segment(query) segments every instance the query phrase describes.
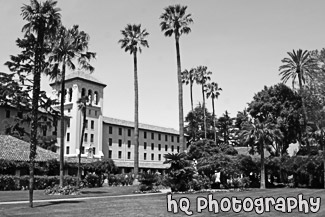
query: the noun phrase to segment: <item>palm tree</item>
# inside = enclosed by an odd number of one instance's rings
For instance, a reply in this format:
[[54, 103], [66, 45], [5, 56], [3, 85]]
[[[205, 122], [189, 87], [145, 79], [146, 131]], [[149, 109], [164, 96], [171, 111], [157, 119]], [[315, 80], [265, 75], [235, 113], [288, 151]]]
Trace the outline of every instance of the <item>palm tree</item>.
[[182, 72], [181, 75], [182, 79], [182, 83], [185, 83], [187, 86], [189, 83], [190, 87], [190, 91], [191, 105], [191, 110], [193, 113], [193, 100], [192, 89], [194, 81], [196, 80], [195, 75], [196, 75], [195, 73], [195, 69], [193, 68], [188, 71], [187, 69]]
[[204, 87], [205, 87], [207, 81], [211, 79], [210, 76], [213, 73], [209, 71], [207, 71], [207, 66], [198, 66], [196, 69], [196, 80], [197, 84], [201, 85], [203, 101], [202, 106], [203, 106], [204, 116], [204, 130], [205, 140], [207, 137], [207, 126], [206, 122], [205, 105], [205, 91]]
[[207, 98], [211, 97], [212, 101], [213, 115], [213, 123], [214, 137], [215, 143], [216, 141], [216, 128], [215, 111], [214, 100], [217, 99], [220, 94], [220, 91], [222, 91], [222, 89], [218, 87], [218, 84], [214, 82], [210, 83], [206, 85]]
[[[60, 105], [61, 119], [60, 123], [61, 127], [60, 138], [60, 186], [63, 186], [64, 172], [64, 136], [65, 132], [64, 127], [64, 114], [65, 92], [65, 82], [66, 66], [72, 70], [77, 69], [74, 63], [75, 59], [82, 70], [83, 69], [92, 73], [95, 69], [89, 63], [90, 59], [95, 58], [95, 53], [88, 52], [89, 35], [82, 31], [79, 32], [78, 25], [74, 25], [71, 29], [67, 29], [63, 26], [61, 26], [57, 34], [53, 44], [52, 53], [48, 60], [55, 63], [54, 68], [54, 73], [50, 74], [51, 79], [56, 79], [59, 74], [61, 78], [61, 94]], [[60, 65], [61, 69], [59, 70]]]
[[30, 178], [29, 197], [29, 201], [30, 207], [33, 207], [33, 199], [34, 177], [34, 169], [36, 153], [37, 139], [37, 135], [38, 109], [38, 105], [40, 94], [40, 88], [41, 72], [43, 71], [45, 55], [45, 44], [50, 37], [54, 35], [60, 22], [60, 9], [56, 7], [57, 1], [47, 0], [41, 3], [35, 0], [31, 0], [30, 5], [24, 4], [22, 8], [21, 7], [22, 13], [21, 12], [22, 18], [28, 22], [23, 26], [22, 31], [25, 32], [25, 35], [34, 35], [36, 42], [34, 46], [34, 61], [33, 84], [33, 91], [32, 95], [33, 99], [32, 104], [32, 113], [31, 134], [30, 157]]
[[279, 129], [275, 128], [275, 125], [270, 122], [266, 121], [267, 122], [261, 122], [257, 119], [254, 119], [254, 122], [249, 122], [244, 125], [243, 130], [241, 134], [245, 139], [245, 144], [248, 144], [252, 146], [259, 145], [258, 150], [261, 156], [261, 170], [260, 183], [261, 183], [260, 187], [261, 189], [265, 189], [266, 185], [265, 184], [265, 173], [264, 152], [264, 147], [269, 144], [270, 144], [274, 141], [283, 137], [281, 132]]
[[179, 44], [179, 40], [181, 35], [190, 33], [191, 29], [190, 30], [189, 24], [193, 23], [193, 21], [190, 14], [186, 14], [187, 6], [175, 5], [170, 5], [164, 9], [164, 13], [160, 17], [161, 21], [160, 25], [163, 32], [166, 37], [171, 37], [174, 33], [176, 45], [177, 63], [178, 92], [179, 112], [179, 123], [180, 143], [183, 150], [185, 150], [184, 129], [183, 106], [183, 92], [182, 88], [181, 67], [180, 51]]
[[[291, 57], [289, 58], [285, 58], [282, 60], [283, 66], [282, 64], [279, 68], [280, 74], [282, 77], [281, 79], [285, 84], [291, 77], [292, 81], [292, 85], [294, 89], [294, 84], [297, 77], [298, 77], [300, 95], [302, 98], [303, 119], [304, 123], [304, 133], [306, 137], [307, 133], [307, 113], [305, 104], [305, 100], [302, 93], [303, 93], [303, 83], [305, 83], [306, 79], [310, 78], [311, 80], [312, 76], [312, 71], [314, 67], [315, 62], [313, 58], [312, 59], [308, 50], [303, 51], [300, 49], [296, 52], [294, 49], [292, 53], [291, 52], [287, 52], [287, 54]], [[307, 140], [306, 138], [307, 148], [309, 151], [309, 144]]]
[[[78, 106], [78, 109], [82, 112], [83, 120], [83, 124], [82, 129], [81, 138], [79, 146], [78, 163], [78, 175], [77, 184], [78, 188], [80, 186], [81, 174], [81, 167], [80, 169], [81, 163], [81, 151], [84, 138], [85, 131], [86, 125], [86, 115], [87, 103], [89, 100], [88, 96], [84, 96], [84, 97], [79, 98], [77, 102]], [[91, 107], [91, 104], [90, 105]]]
[[141, 47], [149, 47], [148, 42], [146, 38], [149, 34], [145, 29], [141, 30], [141, 24], [137, 25], [133, 24], [134, 25], [128, 24], [121, 32], [124, 38], [120, 39], [117, 43], [121, 43], [121, 48], [125, 50], [125, 52], [130, 52], [131, 56], [133, 53], [134, 69], [134, 80], [135, 102], [135, 110], [134, 119], [135, 117], [134, 126], [134, 143], [135, 141], [134, 148], [134, 172], [136, 176], [138, 174], [139, 166], [139, 121], [138, 106], [139, 108], [138, 95], [138, 86], [137, 63], [137, 52], [141, 53], [142, 50]]

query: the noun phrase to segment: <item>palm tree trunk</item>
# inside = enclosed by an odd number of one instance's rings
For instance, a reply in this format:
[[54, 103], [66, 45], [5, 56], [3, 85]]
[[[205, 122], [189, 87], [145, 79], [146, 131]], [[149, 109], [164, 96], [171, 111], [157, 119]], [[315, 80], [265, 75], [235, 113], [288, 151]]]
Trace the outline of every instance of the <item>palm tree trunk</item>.
[[81, 186], [80, 185], [81, 177], [81, 153], [82, 155], [81, 151], [84, 138], [85, 129], [86, 125], [86, 103], [85, 101], [83, 106], [84, 106], [82, 110], [83, 116], [83, 125], [82, 129], [81, 138], [79, 146], [78, 164], [78, 172], [77, 187]]
[[64, 185], [64, 138], [65, 132], [64, 125], [64, 114], [65, 88], [65, 59], [64, 57], [62, 66], [61, 89], [61, 94], [60, 111], [61, 115], [60, 128], [60, 183], [59, 183], [61, 187]]
[[135, 100], [135, 104], [134, 123], [134, 173], [137, 178], [139, 167], [139, 132], [138, 125], [139, 127], [138, 112], [138, 105], [139, 107], [138, 100], [138, 85], [137, 66], [137, 54], [136, 52], [132, 53], [134, 54], [134, 82]]
[[[190, 90], [191, 104], [191, 109], [193, 113], [193, 96], [192, 91], [193, 83], [194, 82], [190, 81]], [[190, 77], [190, 79], [191, 79], [191, 78]]]
[[265, 189], [266, 188], [265, 179], [265, 170], [264, 155], [264, 140], [263, 140], [260, 145], [261, 145], [261, 172], [260, 187], [261, 189]]
[[215, 114], [214, 99], [215, 98], [211, 97], [212, 101], [213, 115], [213, 125], [214, 137], [215, 145], [216, 143], [216, 127]]
[[207, 138], [207, 126], [206, 121], [205, 106], [205, 102], [204, 89], [204, 85], [202, 82], [202, 89], [203, 103], [203, 109], [204, 123], [204, 134], [206, 140]]
[[302, 101], [303, 117], [304, 124], [303, 128], [306, 139], [305, 141], [306, 141], [307, 152], [309, 153], [310, 152], [310, 148], [309, 143], [307, 136], [307, 113], [306, 109], [305, 100], [303, 94], [303, 88], [301, 74], [302, 73], [298, 72], [298, 78], [300, 90], [300, 94]]
[[182, 88], [181, 69], [181, 61], [180, 57], [179, 40], [179, 36], [176, 32], [175, 37], [176, 44], [177, 62], [177, 67], [178, 85], [178, 93], [179, 111], [179, 126], [180, 140], [180, 144], [182, 148], [183, 152], [184, 151], [186, 150], [184, 136], [184, 128], [183, 109], [183, 92]]

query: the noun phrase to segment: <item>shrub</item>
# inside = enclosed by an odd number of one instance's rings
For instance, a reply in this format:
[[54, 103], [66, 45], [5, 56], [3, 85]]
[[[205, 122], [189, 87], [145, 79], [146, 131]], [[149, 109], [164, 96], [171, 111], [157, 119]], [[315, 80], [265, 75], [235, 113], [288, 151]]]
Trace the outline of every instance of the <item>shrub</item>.
[[99, 187], [102, 185], [99, 185], [99, 176], [98, 176], [95, 174], [87, 174], [84, 180], [86, 186], [90, 188], [95, 187]]
[[16, 179], [18, 178], [19, 180], [19, 177], [4, 175], [0, 175], [0, 190], [4, 191], [9, 190], [16, 190], [17, 188], [16, 182], [15, 181], [15, 177]]
[[156, 174], [144, 173], [140, 176], [139, 181], [141, 184], [140, 183], [139, 190], [142, 191], [150, 191], [152, 190], [154, 185], [158, 180], [158, 178]]
[[79, 189], [78, 188], [74, 186], [68, 185], [64, 187], [60, 187], [59, 185], [56, 185], [52, 187], [50, 186], [47, 187], [44, 192], [47, 195], [79, 195], [80, 193]]

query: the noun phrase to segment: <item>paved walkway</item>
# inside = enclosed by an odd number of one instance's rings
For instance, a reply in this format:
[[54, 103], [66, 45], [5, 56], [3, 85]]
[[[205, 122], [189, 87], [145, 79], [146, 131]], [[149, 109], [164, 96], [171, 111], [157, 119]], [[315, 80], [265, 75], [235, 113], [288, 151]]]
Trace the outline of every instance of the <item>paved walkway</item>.
[[[53, 199], [39, 200], [33, 200], [33, 203], [38, 203], [51, 202], [70, 201], [87, 200], [94, 199], [113, 198], [130, 197], [149, 196], [154, 195], [167, 194], [164, 192], [160, 193], [154, 193], [136, 194], [125, 195], [107, 196], [100, 196], [88, 197], [70, 198]], [[28, 201], [11, 201], [9, 202], [0, 202], [0, 205], [21, 204], [25, 204], [30, 202]]]

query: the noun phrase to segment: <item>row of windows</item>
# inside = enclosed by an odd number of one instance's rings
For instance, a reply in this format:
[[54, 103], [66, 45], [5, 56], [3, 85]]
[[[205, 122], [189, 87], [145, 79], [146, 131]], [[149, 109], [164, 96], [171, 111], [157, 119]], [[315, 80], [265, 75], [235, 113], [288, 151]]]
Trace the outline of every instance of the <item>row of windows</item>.
[[[69, 154], [70, 152], [70, 148], [68, 145], [66, 148], [66, 154]], [[82, 146], [81, 151], [82, 154], [84, 154], [85, 150], [85, 148], [86, 147]], [[94, 146], [92, 149], [92, 152], [95, 156], [96, 150], [96, 149]]]
[[[109, 134], [112, 134], [113, 132], [113, 127], [111, 126], [109, 126]], [[154, 140], [155, 138], [155, 133], [153, 132], [151, 132], [151, 139]], [[118, 128], [118, 135], [122, 135], [122, 128]], [[131, 129], [127, 129], [127, 135], [130, 136], [131, 136]], [[161, 136], [162, 136], [159, 132], [158, 134], [158, 138], [159, 142], [161, 140]], [[146, 140], [147, 136], [147, 132], [145, 131], [144, 131], [144, 137]], [[168, 141], [168, 136], [169, 135], [165, 134], [165, 141]], [[171, 142], [174, 142], [174, 136], [171, 135]], [[176, 136], [177, 140], [177, 143], [179, 143], [179, 136]]]
[[[91, 115], [91, 111], [93, 110], [89, 109], [88, 111], [88, 115]], [[97, 110], [95, 110], [95, 116], [97, 116]], [[68, 109], [68, 113], [72, 112], [71, 111], [71, 109]]]
[[[118, 159], [121, 159], [122, 157], [122, 151], [118, 151]], [[127, 159], [131, 159], [131, 152], [127, 152]], [[147, 160], [147, 153], [143, 153], [143, 160]], [[112, 158], [112, 150], [109, 150], [109, 158]], [[151, 157], [152, 162], [154, 159], [155, 161], [155, 156], [152, 152]], [[161, 154], [158, 154], [158, 161], [161, 161], [162, 157], [161, 159]]]
[[[118, 146], [121, 147], [122, 147], [122, 141], [120, 138], [118, 141]], [[113, 143], [112, 138], [109, 138], [109, 146], [112, 146]], [[128, 148], [131, 148], [131, 142], [129, 139], [127, 142]], [[158, 144], [158, 149], [160, 152], [162, 148], [161, 144]], [[154, 150], [154, 143], [151, 143], [151, 150]], [[144, 142], [144, 149], [147, 149], [147, 144], [148, 143]], [[165, 145], [165, 151], [168, 151], [168, 145]], [[174, 147], [172, 144], [171, 149], [173, 153], [174, 151]], [[179, 148], [180, 149], [178, 145], [177, 147], [177, 152], [179, 152]]]
[[[93, 143], [94, 141], [94, 134], [90, 134], [90, 142]], [[88, 135], [86, 132], [84, 135], [84, 142], [87, 142], [88, 140]], [[71, 141], [70, 140], [70, 133], [67, 133], [67, 142]]]

